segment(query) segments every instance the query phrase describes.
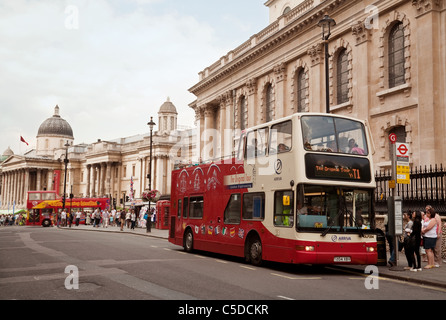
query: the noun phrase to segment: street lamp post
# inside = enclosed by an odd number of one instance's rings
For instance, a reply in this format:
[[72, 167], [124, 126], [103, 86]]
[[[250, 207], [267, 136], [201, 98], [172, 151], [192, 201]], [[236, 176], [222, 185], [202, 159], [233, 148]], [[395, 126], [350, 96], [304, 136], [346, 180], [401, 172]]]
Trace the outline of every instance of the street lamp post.
[[319, 21], [318, 26], [322, 28], [322, 39], [324, 43], [325, 49], [325, 80], [326, 108], [326, 113], [330, 113], [329, 92], [329, 64], [328, 66], [329, 61], [328, 44], [328, 40], [331, 35], [331, 28], [335, 26], [336, 26], [336, 24], [335, 20], [331, 18], [326, 14], [325, 14], [324, 18]]
[[67, 142], [64, 146], [66, 147], [66, 152], [64, 161], [65, 165], [64, 183], [64, 187], [63, 202], [63, 206], [62, 211], [66, 210], [65, 209], [66, 199], [66, 190], [67, 172], [67, 167], [69, 162], [68, 155], [68, 148], [70, 145], [68, 141]]
[[151, 175], [152, 171], [152, 155], [153, 137], [153, 129], [156, 124], [154, 123], [153, 118], [152, 116], [150, 120], [150, 121], [148, 124], [148, 125], [150, 129], [150, 154], [149, 173], [147, 177], [148, 177], [149, 181], [149, 191], [151, 191], [151, 187], [152, 177]]

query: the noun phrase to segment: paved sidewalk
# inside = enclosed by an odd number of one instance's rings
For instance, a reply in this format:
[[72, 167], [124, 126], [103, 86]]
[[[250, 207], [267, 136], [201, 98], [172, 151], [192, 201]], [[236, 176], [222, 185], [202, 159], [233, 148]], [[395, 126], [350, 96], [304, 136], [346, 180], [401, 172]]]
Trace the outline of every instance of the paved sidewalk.
[[[446, 290], [446, 263], [443, 263], [439, 268], [427, 269], [423, 269], [422, 271], [414, 272], [403, 269], [408, 266], [404, 252], [399, 252], [398, 259], [398, 266], [394, 267], [386, 266], [378, 266], [379, 274], [380, 277], [390, 278], [424, 285], [445, 288]], [[87, 226], [81, 225], [77, 227], [73, 225], [71, 228], [66, 227], [61, 229], [73, 231], [77, 230], [101, 232], [110, 232], [130, 234], [165, 239], [167, 240], [168, 236], [168, 230], [160, 230], [152, 228], [151, 233], [146, 233], [146, 229], [136, 228], [133, 230], [126, 228], [122, 231], [117, 227], [112, 226], [104, 229], [102, 226], [95, 228], [91, 225]], [[365, 274], [366, 266], [335, 266], [348, 270], [359, 271]], [[426, 262], [422, 262], [422, 268], [428, 264]]]
[[138, 228], [136, 226], [134, 230], [124, 227], [123, 231], [120, 231], [120, 227], [113, 226], [109, 226], [106, 228], [102, 227], [102, 225], [98, 227], [94, 227], [91, 225], [79, 225], [77, 228], [73, 223], [72, 228], [68, 227], [60, 228], [66, 230], [79, 230], [86, 231], [107, 232], [122, 233], [129, 234], [145, 236], [165, 239], [168, 240], [168, 230], [160, 230], [152, 227], [151, 232], [147, 233], [146, 229]]

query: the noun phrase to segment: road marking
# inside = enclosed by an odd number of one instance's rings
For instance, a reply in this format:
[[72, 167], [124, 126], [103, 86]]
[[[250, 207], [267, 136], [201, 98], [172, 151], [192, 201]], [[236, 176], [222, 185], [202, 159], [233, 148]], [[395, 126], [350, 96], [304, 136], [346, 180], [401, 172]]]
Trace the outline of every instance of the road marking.
[[271, 275], [283, 278], [290, 280], [322, 280], [322, 278], [320, 277], [292, 277], [279, 274], [273, 273], [271, 273]]
[[278, 298], [286, 300], [294, 301], [296, 299], [288, 298], [290, 297], [281, 296], [277, 296]]
[[223, 264], [227, 264], [229, 262], [225, 261], [219, 259], [215, 259], [215, 261]]
[[254, 271], [258, 269], [252, 267], [246, 266], [241, 266], [239, 267]]

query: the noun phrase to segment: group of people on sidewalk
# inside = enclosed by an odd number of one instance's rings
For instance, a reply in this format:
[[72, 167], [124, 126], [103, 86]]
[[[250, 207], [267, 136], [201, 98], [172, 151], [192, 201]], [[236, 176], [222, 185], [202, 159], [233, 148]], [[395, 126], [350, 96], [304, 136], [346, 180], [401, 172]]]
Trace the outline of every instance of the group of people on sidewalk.
[[[408, 264], [407, 269], [414, 272], [421, 271], [427, 269], [439, 268], [443, 262], [441, 256], [442, 228], [442, 223], [440, 215], [436, 213], [432, 206], [426, 205], [425, 212], [417, 211], [404, 213], [405, 224], [403, 232], [403, 236], [398, 242], [398, 250], [402, 252], [403, 248]], [[388, 262], [391, 266], [395, 266], [395, 250], [393, 237], [389, 236], [387, 225], [386, 226], [386, 237], [388, 241], [391, 254], [390, 258]], [[427, 262], [427, 265], [422, 268], [421, 262]]]
[[[101, 210], [97, 208], [92, 212], [85, 213], [85, 225], [91, 225], [95, 228], [99, 228], [102, 224], [102, 228], [107, 228], [110, 226], [120, 227], [121, 232], [125, 228], [134, 230], [135, 227], [144, 228], [150, 233], [152, 224], [156, 222], [156, 213], [155, 208], [148, 209], [140, 212], [139, 216], [136, 214], [135, 209], [123, 209], [118, 211], [114, 209], [109, 212], [108, 210]], [[57, 221], [53, 221], [53, 226], [71, 227], [73, 223], [77, 226], [79, 226], [82, 216], [82, 212], [78, 211], [70, 213], [65, 210], [63, 210], [59, 216]]]
[[17, 214], [1, 214], [0, 217], [0, 226], [7, 226], [20, 225], [24, 225], [26, 220], [26, 218], [24, 215], [16, 213]]

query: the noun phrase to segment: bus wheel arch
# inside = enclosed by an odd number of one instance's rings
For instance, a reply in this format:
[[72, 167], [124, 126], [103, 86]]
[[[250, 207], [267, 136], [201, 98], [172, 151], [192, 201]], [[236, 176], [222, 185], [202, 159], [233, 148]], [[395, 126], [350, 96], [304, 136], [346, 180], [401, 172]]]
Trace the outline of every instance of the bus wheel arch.
[[252, 264], [256, 266], [260, 266], [262, 263], [262, 252], [263, 250], [262, 243], [261, 239], [259, 235], [256, 231], [250, 231], [246, 238], [245, 245], [245, 258], [247, 262]]
[[183, 247], [186, 252], [191, 253], [193, 250], [194, 244], [193, 246], [194, 238], [193, 233], [191, 228], [189, 227], [185, 230], [183, 238]]

